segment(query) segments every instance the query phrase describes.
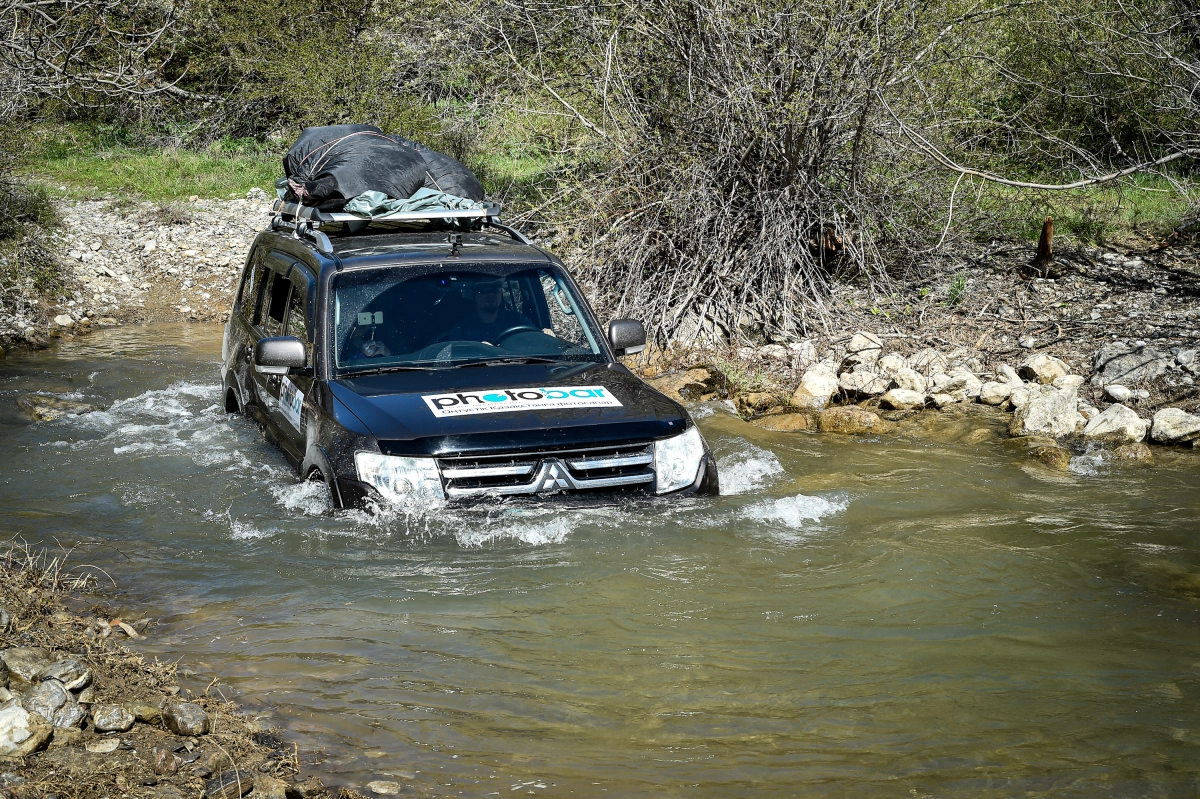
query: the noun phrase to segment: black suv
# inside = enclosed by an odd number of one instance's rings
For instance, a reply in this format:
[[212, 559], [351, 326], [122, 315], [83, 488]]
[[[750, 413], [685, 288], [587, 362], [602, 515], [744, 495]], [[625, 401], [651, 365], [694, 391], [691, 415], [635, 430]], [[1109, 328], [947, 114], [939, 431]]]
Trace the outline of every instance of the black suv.
[[278, 203], [271, 227], [255, 237], [222, 345], [225, 409], [252, 415], [306, 478], [326, 481], [336, 506], [358, 506], [370, 500], [422, 506], [446, 499], [569, 492], [718, 493], [718, 477], [712, 453], [684, 408], [635, 377], [616, 357], [644, 349], [645, 333], [639, 321], [613, 320], [606, 336], [562, 262], [498, 221], [496, 205], [479, 211], [395, 214], [369, 224], [353, 216]]

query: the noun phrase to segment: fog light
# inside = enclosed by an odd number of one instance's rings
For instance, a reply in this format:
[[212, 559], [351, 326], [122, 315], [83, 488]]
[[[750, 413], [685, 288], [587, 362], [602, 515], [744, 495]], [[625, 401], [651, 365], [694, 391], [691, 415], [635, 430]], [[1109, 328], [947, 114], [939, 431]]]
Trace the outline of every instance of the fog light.
[[434, 459], [390, 456], [375, 452], [356, 452], [355, 457], [356, 469], [360, 480], [372, 486], [388, 501], [400, 504], [407, 504], [417, 501], [441, 500], [445, 498], [438, 469]]
[[660, 494], [688, 487], [694, 482], [704, 456], [704, 445], [698, 429], [694, 426], [682, 434], [669, 439], [654, 442], [654, 465], [656, 476], [656, 493]]

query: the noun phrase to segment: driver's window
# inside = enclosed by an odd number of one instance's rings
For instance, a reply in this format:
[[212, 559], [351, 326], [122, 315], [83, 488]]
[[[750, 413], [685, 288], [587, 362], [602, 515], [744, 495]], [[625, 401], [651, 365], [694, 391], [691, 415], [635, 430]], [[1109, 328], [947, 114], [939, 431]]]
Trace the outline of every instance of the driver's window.
[[589, 345], [576, 311], [566, 287], [559, 284], [559, 278], [549, 273], [539, 270], [539, 280], [552, 324], [553, 333], [557, 338], [574, 346], [587, 348]]

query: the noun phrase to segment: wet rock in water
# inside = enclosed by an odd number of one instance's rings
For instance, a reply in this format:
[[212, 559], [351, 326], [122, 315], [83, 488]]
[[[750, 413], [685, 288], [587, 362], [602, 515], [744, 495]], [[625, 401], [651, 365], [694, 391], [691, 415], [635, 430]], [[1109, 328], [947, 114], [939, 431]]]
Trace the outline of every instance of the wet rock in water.
[[238, 799], [252, 790], [254, 786], [254, 775], [250, 772], [233, 769], [220, 774], [206, 782], [205, 791], [205, 799]]
[[48, 742], [52, 734], [52, 726], [39, 715], [29, 712], [16, 703], [0, 708], [0, 756], [20, 758], [40, 749]]
[[839, 379], [839, 387], [849, 395], [855, 397], [867, 397], [876, 396], [888, 390], [889, 380], [875, 372], [862, 368], [849, 372], [844, 372]]
[[210, 729], [210, 720], [208, 714], [198, 705], [191, 703], [184, 703], [170, 702], [163, 707], [162, 716], [165, 727], [176, 735], [187, 736], [197, 736], [207, 734]]
[[938, 392], [930, 395], [930, 400], [936, 408], [941, 409], [951, 405], [961, 402], [955, 395]]
[[1038, 445], [1029, 448], [1028, 453], [1031, 458], [1053, 469], [1061, 471], [1070, 471], [1071, 453], [1063, 447], [1047, 445]]
[[135, 720], [132, 714], [123, 707], [116, 705], [94, 705], [92, 709], [93, 725], [98, 732], [125, 732], [132, 728]]
[[41, 670], [38, 676], [42, 679], [55, 679], [63, 683], [65, 688], [69, 691], [80, 691], [91, 682], [91, 672], [76, 660], [71, 658], [67, 658], [50, 664]]
[[29, 394], [18, 398], [17, 405], [25, 414], [37, 421], [53, 421], [67, 416], [78, 415], [100, 410], [97, 406], [86, 403], [72, 401], [50, 396]]
[[55, 728], [76, 728], [82, 726], [88, 714], [81, 704], [73, 697], [68, 694], [67, 702], [53, 715], [52, 723]]
[[26, 695], [23, 703], [26, 709], [32, 713], [37, 713], [48, 723], [52, 723], [56, 714], [68, 701], [68, 693], [62, 683], [54, 679], [47, 679], [38, 684]]
[[1009, 399], [1011, 393], [1014, 387], [1014, 383], [990, 381], [982, 384], [980, 388], [979, 401], [984, 404], [994, 406], [1000, 405]]
[[1144, 461], [1152, 458], [1152, 452], [1149, 446], [1144, 443], [1137, 443], [1125, 444], [1114, 449], [1113, 454], [1114, 458], [1130, 461]]
[[15, 647], [0, 652], [0, 656], [8, 670], [10, 680], [18, 684], [28, 684], [36, 682], [42, 669], [49, 665], [49, 656], [46, 650], [41, 648], [29, 648]]
[[785, 413], [765, 417], [755, 420], [752, 424], [763, 429], [779, 432], [794, 432], [816, 430], [818, 426], [815, 415], [806, 413]]
[[[1076, 431], [1077, 411], [1077, 390], [1070, 388], [1058, 389], [1044, 385], [1037, 393], [1030, 392], [1028, 400], [1024, 404], [1017, 408], [1009, 427], [1010, 436], [1042, 435], [1057, 438], [1072, 434]], [[1015, 406], [1018, 390], [1014, 390], [1011, 396]]]
[[888, 423], [873, 412], [856, 406], [847, 406], [827, 409], [821, 412], [818, 419], [819, 428], [821, 432], [845, 434], [850, 435], [885, 432], [888, 428]]
[[819, 363], [805, 371], [799, 386], [792, 395], [791, 404], [796, 407], [814, 410], [820, 410], [827, 406], [833, 394], [839, 390], [839, 379], [832, 369]]
[[890, 390], [881, 397], [880, 403], [883, 407], [898, 410], [913, 410], [923, 408], [925, 404], [925, 397], [924, 393], [899, 388]]
[[127, 705], [127, 708], [138, 722], [150, 724], [156, 724], [162, 720], [162, 710], [158, 707], [152, 704], [144, 702], [135, 702]]
[[1096, 374], [1094, 380], [1097, 384], [1106, 386], [1113, 383], [1135, 383], [1154, 379], [1166, 372], [1173, 361], [1173, 357], [1141, 342], [1131, 345], [1119, 341], [1108, 343], [1101, 347], [1094, 359], [1094, 367]]
[[680, 373], [654, 378], [648, 381], [651, 386], [666, 395], [681, 402], [698, 398], [703, 395], [710, 392], [709, 382], [713, 380], [713, 376], [707, 369], [697, 368]]
[[1045, 385], [1051, 384], [1058, 378], [1069, 374], [1070, 368], [1065, 362], [1056, 357], [1045, 354], [1039, 354], [1031, 357], [1021, 366], [1018, 373], [1021, 378]]
[[1186, 444], [1200, 439], [1200, 417], [1192, 415], [1178, 408], [1165, 408], [1160, 410], [1154, 415], [1151, 428], [1151, 437], [1155, 442], [1163, 444]]
[[995, 374], [998, 382], [1006, 382], [1011, 384], [1018, 385], [1023, 382], [1017, 372], [1010, 366], [1006, 364], [1001, 364], [996, 367]]
[[1083, 437], [1098, 441], [1114, 443], [1135, 443], [1143, 440], [1150, 426], [1150, 422], [1139, 417], [1135, 411], [1121, 404], [1114, 404], [1088, 422], [1082, 433]]
[[366, 787], [370, 791], [375, 794], [388, 796], [399, 795], [403, 789], [400, 783], [389, 781], [377, 780], [368, 783]]
[[948, 362], [944, 355], [932, 348], [927, 348], [919, 351], [909, 358], [909, 367], [927, 377], [936, 373], [943, 372], [948, 368]]
[[1133, 390], [1119, 384], [1113, 384], [1105, 387], [1105, 394], [1107, 398], [1114, 402], [1123, 403], [1128, 402], [1133, 396]]
[[883, 354], [883, 342], [877, 335], [859, 330], [851, 339], [847, 347], [846, 355], [842, 362], [842, 370], [852, 370], [859, 366], [872, 367]]
[[753, 392], [737, 396], [735, 403], [739, 413], [747, 416], [764, 411], [779, 404], [779, 399], [770, 393], [760, 392]]

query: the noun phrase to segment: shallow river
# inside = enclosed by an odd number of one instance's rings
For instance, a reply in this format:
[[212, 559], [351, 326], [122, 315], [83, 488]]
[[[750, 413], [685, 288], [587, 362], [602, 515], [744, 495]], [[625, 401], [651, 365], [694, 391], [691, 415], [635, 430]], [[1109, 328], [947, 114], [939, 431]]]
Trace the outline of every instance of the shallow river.
[[[220, 676], [219, 690], [292, 734], [326, 780], [357, 787], [377, 778], [411, 783], [410, 795], [679, 796], [1195, 796], [1200, 778], [1200, 453], [1160, 456], [1157, 468], [1113, 465], [1098, 456], [1077, 458], [1070, 475], [1044, 472], [1001, 443], [959, 444], [900, 438], [864, 440], [760, 431], [716, 406], [696, 409], [704, 433], [719, 455], [722, 497], [606, 508], [494, 507], [410, 518], [330, 511], [321, 485], [302, 485], [249, 421], [222, 413], [218, 390], [219, 326], [126, 327], [0, 362], [0, 532], [76, 548], [72, 560], [101, 567], [119, 583], [135, 618], [150, 612], [161, 620], [145, 650], [177, 659], [196, 673], [183, 683], [198, 691]], [[35, 425], [17, 414], [14, 397], [31, 390], [95, 402], [108, 411]]]

